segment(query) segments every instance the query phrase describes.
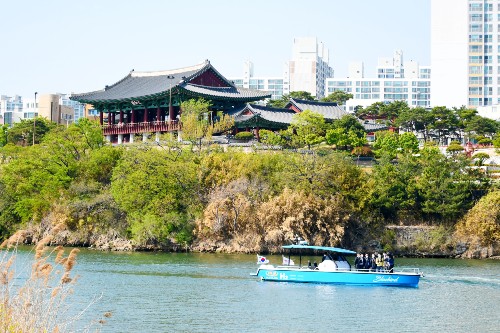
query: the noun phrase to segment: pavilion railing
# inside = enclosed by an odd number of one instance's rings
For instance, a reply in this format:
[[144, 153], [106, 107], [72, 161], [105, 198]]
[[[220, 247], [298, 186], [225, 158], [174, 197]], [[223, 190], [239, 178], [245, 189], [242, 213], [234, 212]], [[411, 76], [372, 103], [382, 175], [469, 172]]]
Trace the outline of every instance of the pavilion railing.
[[152, 122], [128, 123], [108, 124], [102, 126], [103, 134], [106, 135], [131, 134], [141, 133], [164, 132], [172, 132], [181, 130], [181, 123], [177, 121], [166, 122], [162, 121], [154, 121]]

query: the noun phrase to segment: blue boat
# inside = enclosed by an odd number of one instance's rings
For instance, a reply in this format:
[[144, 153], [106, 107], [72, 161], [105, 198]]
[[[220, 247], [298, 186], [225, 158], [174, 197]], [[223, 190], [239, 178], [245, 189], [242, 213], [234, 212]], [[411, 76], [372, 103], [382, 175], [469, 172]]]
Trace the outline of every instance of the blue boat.
[[[406, 268], [399, 271], [392, 271], [383, 270], [379, 271], [363, 270], [357, 270], [353, 268], [345, 258], [345, 255], [353, 255], [357, 252], [340, 248], [333, 247], [313, 246], [301, 244], [283, 246], [283, 248], [289, 250], [288, 258], [283, 255], [283, 265], [276, 266], [268, 264], [260, 264], [256, 273], [251, 273], [251, 275], [259, 277], [263, 281], [288, 282], [301, 283], [315, 283], [380, 286], [417, 287], [422, 275], [418, 268]], [[324, 255], [323, 261], [318, 265], [314, 264], [302, 265], [302, 252], [321, 251]], [[291, 250], [298, 250], [300, 259], [299, 265], [296, 265], [290, 257]]]

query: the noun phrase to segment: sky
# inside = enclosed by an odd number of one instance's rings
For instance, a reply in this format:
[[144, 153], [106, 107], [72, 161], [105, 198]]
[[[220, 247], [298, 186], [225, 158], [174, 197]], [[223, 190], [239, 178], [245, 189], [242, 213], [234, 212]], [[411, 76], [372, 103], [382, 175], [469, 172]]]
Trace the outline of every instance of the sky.
[[225, 78], [243, 76], [243, 63], [248, 60], [253, 62], [255, 76], [281, 76], [285, 62], [291, 59], [294, 37], [317, 37], [330, 51], [329, 62], [337, 77], [346, 76], [349, 63], [353, 61], [364, 61], [365, 76], [374, 76], [378, 57], [393, 57], [394, 50], [403, 49], [403, 61], [414, 60], [423, 65], [430, 65], [430, 0], [181, 0], [82, 0], [18, 0], [3, 2], [1, 6], [0, 33], [0, 95], [31, 97], [36, 93], [81, 93], [99, 90], [120, 80], [131, 71], [151, 71], [181, 68], [202, 63], [206, 58]]

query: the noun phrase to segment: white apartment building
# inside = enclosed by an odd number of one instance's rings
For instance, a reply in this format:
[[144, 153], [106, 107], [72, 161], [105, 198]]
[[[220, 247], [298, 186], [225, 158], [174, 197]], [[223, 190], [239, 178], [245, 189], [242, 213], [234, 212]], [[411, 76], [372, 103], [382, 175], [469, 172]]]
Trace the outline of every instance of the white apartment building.
[[18, 122], [22, 119], [24, 119], [23, 105], [23, 101], [22, 97], [17, 95], [13, 97], [2, 95], [0, 98], [0, 123], [5, 124], [11, 126], [13, 123]]
[[299, 37], [294, 39], [292, 54], [292, 58], [289, 63], [290, 85], [290, 91], [305, 91], [309, 92], [318, 99], [325, 97], [325, 80], [334, 76], [334, 71], [329, 65], [329, 50], [324, 46], [322, 42], [318, 42], [317, 37]]
[[326, 96], [338, 90], [353, 94], [353, 99], [346, 101], [346, 111], [353, 112], [357, 106], [366, 107], [376, 102], [381, 102], [388, 103], [399, 100], [404, 100], [411, 106], [429, 107], [431, 99], [431, 70], [429, 66], [420, 66], [417, 62], [413, 61], [403, 62], [403, 51], [397, 50], [392, 58], [378, 58], [377, 77], [369, 78], [365, 78], [364, 71], [364, 66], [362, 62], [354, 62], [349, 65], [348, 77], [342, 78], [326, 78]]
[[439, 106], [456, 107], [465, 106], [473, 108], [489, 107], [500, 103], [500, 0], [431, 0], [431, 65], [433, 70], [432, 79], [432, 106]]
[[287, 62], [284, 66], [283, 73], [283, 77], [258, 77], [254, 76], [254, 64], [250, 61], [245, 61], [243, 70], [244, 74], [242, 78], [229, 78], [229, 80], [232, 80], [237, 87], [250, 89], [254, 89], [266, 91], [270, 92], [272, 94], [271, 99], [280, 99], [285, 94], [290, 94], [290, 89], [288, 67]]

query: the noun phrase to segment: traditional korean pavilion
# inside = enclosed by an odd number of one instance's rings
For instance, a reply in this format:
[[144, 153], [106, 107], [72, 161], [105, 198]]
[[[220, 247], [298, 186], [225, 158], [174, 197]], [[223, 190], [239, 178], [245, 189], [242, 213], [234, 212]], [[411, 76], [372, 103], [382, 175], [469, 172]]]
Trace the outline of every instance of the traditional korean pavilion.
[[238, 88], [218, 72], [208, 60], [201, 64], [189, 67], [165, 71], [147, 72], [137, 72], [133, 70], [121, 80], [101, 90], [72, 96], [71, 99], [84, 103], [90, 104], [100, 113], [100, 122], [103, 127], [103, 133], [111, 141], [133, 141], [134, 134], [142, 133], [144, 138], [149, 133], [155, 133], [158, 137], [160, 133], [177, 131], [181, 130], [181, 124], [178, 122], [181, 102], [195, 98], [204, 98], [212, 103], [212, 111], [218, 111], [229, 112], [236, 109], [241, 109], [248, 103], [272, 97], [270, 93], [261, 91]]

